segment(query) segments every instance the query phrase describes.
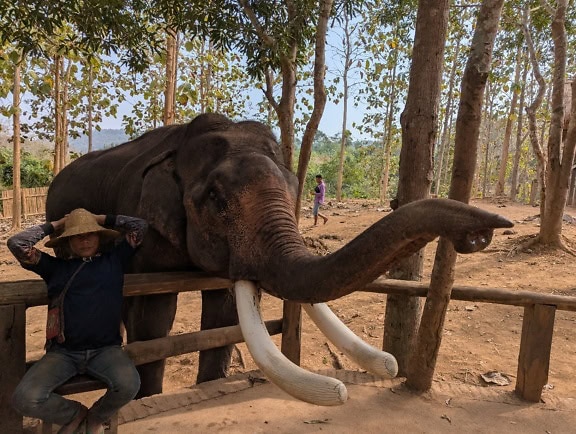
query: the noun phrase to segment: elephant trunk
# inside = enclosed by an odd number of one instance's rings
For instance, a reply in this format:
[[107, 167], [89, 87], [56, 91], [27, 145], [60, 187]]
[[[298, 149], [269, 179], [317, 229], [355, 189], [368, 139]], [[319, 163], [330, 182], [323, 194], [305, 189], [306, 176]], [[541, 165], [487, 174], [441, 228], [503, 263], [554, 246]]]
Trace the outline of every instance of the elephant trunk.
[[490, 243], [494, 229], [514, 226], [512, 222], [498, 215], [450, 199], [425, 199], [408, 204], [387, 215], [336, 252], [326, 256], [316, 256], [309, 253], [300, 236], [287, 237], [292, 241], [287, 244], [279, 240], [285, 239], [285, 230], [270, 224], [265, 225], [264, 233], [269, 239], [268, 259], [261, 264], [256, 276], [247, 276], [259, 283], [264, 290], [282, 299], [308, 303], [326, 302], [354, 292], [384, 273], [400, 258], [412, 255], [438, 236], [445, 236], [451, 240], [456, 250], [461, 253], [472, 253], [483, 249]]

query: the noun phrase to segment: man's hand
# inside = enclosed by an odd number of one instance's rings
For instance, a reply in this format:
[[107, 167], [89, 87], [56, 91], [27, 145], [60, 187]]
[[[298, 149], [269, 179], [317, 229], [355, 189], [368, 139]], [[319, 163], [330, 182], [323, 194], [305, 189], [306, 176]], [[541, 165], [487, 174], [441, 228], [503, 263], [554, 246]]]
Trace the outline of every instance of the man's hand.
[[106, 215], [94, 215], [96, 219], [96, 221], [99, 225], [103, 226], [105, 222], [106, 218]]
[[52, 225], [55, 231], [58, 231], [64, 228], [68, 217], [68, 214], [65, 215], [65, 216], [58, 220], [51, 222]]

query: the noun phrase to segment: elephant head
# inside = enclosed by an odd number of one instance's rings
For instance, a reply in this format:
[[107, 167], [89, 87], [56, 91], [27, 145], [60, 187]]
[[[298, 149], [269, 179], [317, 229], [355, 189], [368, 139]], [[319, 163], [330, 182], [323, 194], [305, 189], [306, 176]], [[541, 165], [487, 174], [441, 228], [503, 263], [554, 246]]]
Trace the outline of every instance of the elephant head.
[[438, 236], [449, 237], [458, 252], [468, 253], [484, 249], [490, 242], [493, 229], [513, 225], [505, 218], [456, 201], [441, 199], [421, 200], [402, 207], [383, 218], [347, 245], [329, 256], [319, 257], [309, 252], [299, 232], [294, 213], [297, 179], [285, 166], [279, 146], [268, 128], [256, 122], [227, 123], [215, 114], [207, 119], [196, 119], [191, 125], [200, 120], [206, 121], [215, 116], [219, 128], [211, 128], [211, 123], [194, 129], [195, 133], [174, 152], [168, 152], [145, 169], [139, 212], [177, 249], [187, 251], [191, 262], [204, 270], [235, 280], [252, 280], [264, 290], [282, 299], [310, 303], [324, 302], [346, 295], [385, 272], [393, 262], [418, 250]]
[[[269, 128], [260, 123], [248, 121], [235, 123], [220, 115], [200, 115], [189, 124], [159, 128], [119, 147], [86, 155], [65, 168], [55, 179], [49, 191], [47, 213], [49, 219], [58, 218], [75, 207], [84, 207], [96, 213], [134, 214], [148, 220], [150, 230], [134, 263], [134, 272], [167, 271], [180, 269], [200, 269], [241, 283], [237, 295], [255, 288], [260, 288], [278, 298], [311, 304], [336, 299], [352, 292], [381, 275], [396, 261], [417, 251], [438, 236], [448, 237], [459, 252], [470, 253], [483, 249], [490, 243], [493, 229], [513, 226], [505, 218], [456, 201], [441, 199], [420, 200], [401, 207], [384, 217], [348, 244], [331, 255], [320, 257], [309, 252], [299, 232], [295, 214], [297, 179], [285, 165], [280, 147]], [[131, 325], [127, 324], [129, 339], [149, 339], [167, 334], [175, 311], [175, 300], [163, 314], [157, 297], [150, 310], [163, 325], [151, 333], [130, 334]], [[384, 355], [384, 372], [393, 373], [389, 356]], [[341, 386], [328, 385], [328, 389], [339, 390], [333, 402], [342, 400]], [[158, 393], [157, 387], [149, 389], [148, 393]], [[255, 302], [248, 300], [247, 306], [255, 306]], [[144, 385], [147, 381], [140, 371]]]

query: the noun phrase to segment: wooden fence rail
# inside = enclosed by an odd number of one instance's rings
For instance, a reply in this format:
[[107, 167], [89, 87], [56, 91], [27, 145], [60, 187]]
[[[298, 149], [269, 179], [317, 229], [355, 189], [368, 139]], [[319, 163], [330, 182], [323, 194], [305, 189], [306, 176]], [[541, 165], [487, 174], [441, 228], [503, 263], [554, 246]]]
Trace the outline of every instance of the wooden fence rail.
[[[37, 187], [35, 188], [25, 188], [21, 189], [22, 215], [25, 217], [35, 215], [40, 215], [44, 214], [48, 187]], [[13, 190], [2, 190], [0, 196], [1, 203], [0, 214], [0, 218], [11, 218], [13, 215]]]
[[[551, 347], [556, 310], [576, 311], [576, 297], [540, 294], [525, 291], [511, 292], [502, 289], [454, 286], [451, 299], [519, 306], [524, 308], [523, 322], [518, 362], [517, 380], [515, 390], [520, 397], [529, 401], [538, 402], [548, 378]], [[0, 432], [22, 433], [22, 417], [13, 410], [10, 404], [10, 396], [26, 370], [26, 308], [47, 304], [46, 289], [44, 282], [36, 279], [0, 283], [0, 374]], [[222, 328], [196, 332], [128, 344], [125, 349], [136, 364], [147, 363], [190, 352], [213, 348], [244, 341], [239, 326]], [[127, 275], [125, 280], [124, 295], [130, 296], [218, 289], [232, 287], [231, 281], [201, 273], [177, 272]], [[428, 289], [427, 284], [381, 278], [357, 290], [378, 293], [425, 297]], [[285, 318], [266, 322], [270, 334], [279, 334], [285, 327]], [[297, 349], [287, 347], [282, 339], [282, 351], [286, 353], [300, 353], [299, 341], [291, 341], [290, 345], [298, 345]]]

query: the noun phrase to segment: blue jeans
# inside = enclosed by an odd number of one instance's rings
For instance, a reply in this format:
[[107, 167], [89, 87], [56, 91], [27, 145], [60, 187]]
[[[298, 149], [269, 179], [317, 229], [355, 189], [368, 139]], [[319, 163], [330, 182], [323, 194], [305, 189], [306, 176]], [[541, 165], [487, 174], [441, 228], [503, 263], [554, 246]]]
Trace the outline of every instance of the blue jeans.
[[320, 207], [320, 203], [318, 202], [314, 202], [313, 211], [313, 216], [317, 216], [319, 212]]
[[17, 387], [12, 398], [13, 405], [22, 415], [36, 418], [60, 425], [65, 425], [74, 419], [82, 406], [79, 402], [67, 399], [53, 392], [58, 387], [77, 374], [86, 374], [104, 382], [107, 386], [107, 392], [90, 408], [90, 419], [101, 423], [106, 421], [123, 406], [134, 398], [140, 387], [140, 380], [139, 375], [132, 361], [119, 346], [109, 346], [93, 350], [72, 351], [56, 345], [29, 369]]

